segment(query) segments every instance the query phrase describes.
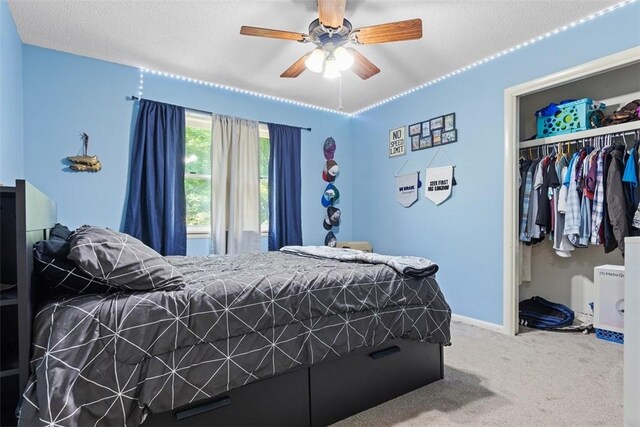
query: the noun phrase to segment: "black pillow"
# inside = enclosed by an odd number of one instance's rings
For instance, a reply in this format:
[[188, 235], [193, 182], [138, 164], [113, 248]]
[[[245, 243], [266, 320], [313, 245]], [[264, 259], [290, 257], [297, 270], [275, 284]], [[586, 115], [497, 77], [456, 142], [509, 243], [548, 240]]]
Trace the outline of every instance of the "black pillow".
[[50, 239], [61, 239], [67, 241], [69, 240], [72, 233], [71, 232], [67, 227], [62, 225], [58, 223], [56, 223], [50, 233]]
[[49, 255], [52, 247], [58, 243], [50, 240], [37, 242], [34, 246], [34, 269], [55, 294], [78, 294], [101, 293], [111, 292], [117, 290], [96, 278], [91, 277], [78, 268], [74, 263], [63, 258], [59, 258]]
[[53, 258], [61, 260], [66, 260], [70, 251], [69, 238], [71, 233], [67, 227], [57, 223], [51, 231], [49, 239], [37, 243], [38, 249], [41, 253]]

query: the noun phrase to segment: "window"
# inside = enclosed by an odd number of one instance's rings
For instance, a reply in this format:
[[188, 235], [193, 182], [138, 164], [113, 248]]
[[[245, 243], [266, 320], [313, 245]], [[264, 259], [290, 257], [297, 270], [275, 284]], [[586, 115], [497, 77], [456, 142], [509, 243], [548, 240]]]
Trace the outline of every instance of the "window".
[[261, 224], [260, 229], [262, 234], [268, 234], [269, 228], [269, 207], [268, 192], [269, 174], [270, 142], [269, 138], [268, 127], [266, 124], [260, 123], [259, 127], [260, 157], [259, 161], [260, 167], [260, 222]]
[[[206, 114], [187, 110], [186, 115], [185, 183], [185, 189], [187, 213], [186, 217], [188, 234], [210, 234], [211, 176], [211, 133], [212, 117]], [[270, 150], [268, 128], [266, 124], [259, 123], [259, 131], [260, 157], [259, 161], [260, 193], [260, 221], [262, 235], [268, 233], [268, 167]]]
[[187, 229], [189, 234], [206, 234], [210, 232], [211, 169], [211, 131], [212, 117], [208, 115], [191, 111], [186, 111], [186, 139], [185, 162], [185, 184]]

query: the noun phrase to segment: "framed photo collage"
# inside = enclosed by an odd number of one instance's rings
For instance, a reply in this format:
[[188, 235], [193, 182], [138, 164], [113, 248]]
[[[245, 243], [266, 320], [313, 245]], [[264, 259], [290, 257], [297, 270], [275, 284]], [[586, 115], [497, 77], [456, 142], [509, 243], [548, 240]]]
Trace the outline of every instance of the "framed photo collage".
[[436, 147], [442, 145], [452, 143], [457, 141], [457, 134], [455, 118], [455, 113], [452, 113], [435, 117], [429, 120], [413, 124], [408, 127], [408, 133], [411, 143], [411, 147], [412, 151], [416, 151], [428, 148]]

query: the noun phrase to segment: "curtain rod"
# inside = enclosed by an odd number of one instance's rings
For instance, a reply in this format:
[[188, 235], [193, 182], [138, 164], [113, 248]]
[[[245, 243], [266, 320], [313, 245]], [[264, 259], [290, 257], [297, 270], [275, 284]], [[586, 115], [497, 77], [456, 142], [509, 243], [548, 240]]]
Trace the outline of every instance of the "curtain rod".
[[[277, 125], [287, 126], [311, 132], [312, 128], [310, 127], [305, 127], [295, 126], [289, 125], [279, 124]], [[215, 114], [209, 111], [201, 110], [188, 107], [183, 107], [189, 110], [198, 112], [206, 114]], [[132, 95], [132, 96], [127, 97], [127, 100], [132, 101], [136, 101], [141, 99], [140, 97]], [[270, 123], [272, 124], [276, 124], [278, 123]], [[259, 122], [262, 123], [267, 123], [265, 122]], [[158, 101], [153, 101], [156, 102], [160, 102]], [[154, 100], [149, 100], [152, 101]]]

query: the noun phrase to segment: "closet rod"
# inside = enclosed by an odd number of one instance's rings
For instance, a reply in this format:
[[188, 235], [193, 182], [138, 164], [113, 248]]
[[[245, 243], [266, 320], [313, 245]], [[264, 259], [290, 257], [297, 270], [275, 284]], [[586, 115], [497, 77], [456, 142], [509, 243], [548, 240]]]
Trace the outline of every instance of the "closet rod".
[[[197, 112], [210, 115], [215, 113], [213, 113], [209, 111], [201, 110], [188, 107], [185, 107], [186, 109]], [[288, 125], [281, 124], [279, 125], [286, 126], [287, 126], [311, 132], [312, 128], [310, 127], [304, 127]], [[128, 97], [127, 96], [127, 100], [131, 101], [135, 101], [143, 99], [141, 98], [133, 95]], [[159, 102], [159, 101], [150, 100], [150, 101]], [[261, 122], [259, 123], [263, 123], [267, 124], [266, 122]], [[148, 100], [150, 99], [144, 98]], [[277, 123], [273, 123], [271, 124], [275, 124]]]
[[616, 132], [608, 134], [604, 134], [599, 136], [596, 136], [577, 138], [561, 142], [551, 142], [543, 143], [535, 145], [529, 145], [525, 147], [520, 147], [519, 150], [527, 150], [533, 148], [545, 146], [562, 144], [563, 145], [570, 145], [579, 143], [588, 140], [610, 136], [613, 137], [622, 137], [630, 135], [634, 135], [637, 136], [640, 131], [631, 131], [627, 132]]
[[640, 130], [640, 121], [634, 121], [626, 123], [582, 131], [578, 132], [559, 135], [531, 140], [523, 141], [519, 141], [519, 148], [526, 148], [535, 147], [543, 145], [556, 144], [562, 142], [572, 141], [607, 135], [618, 134]]

